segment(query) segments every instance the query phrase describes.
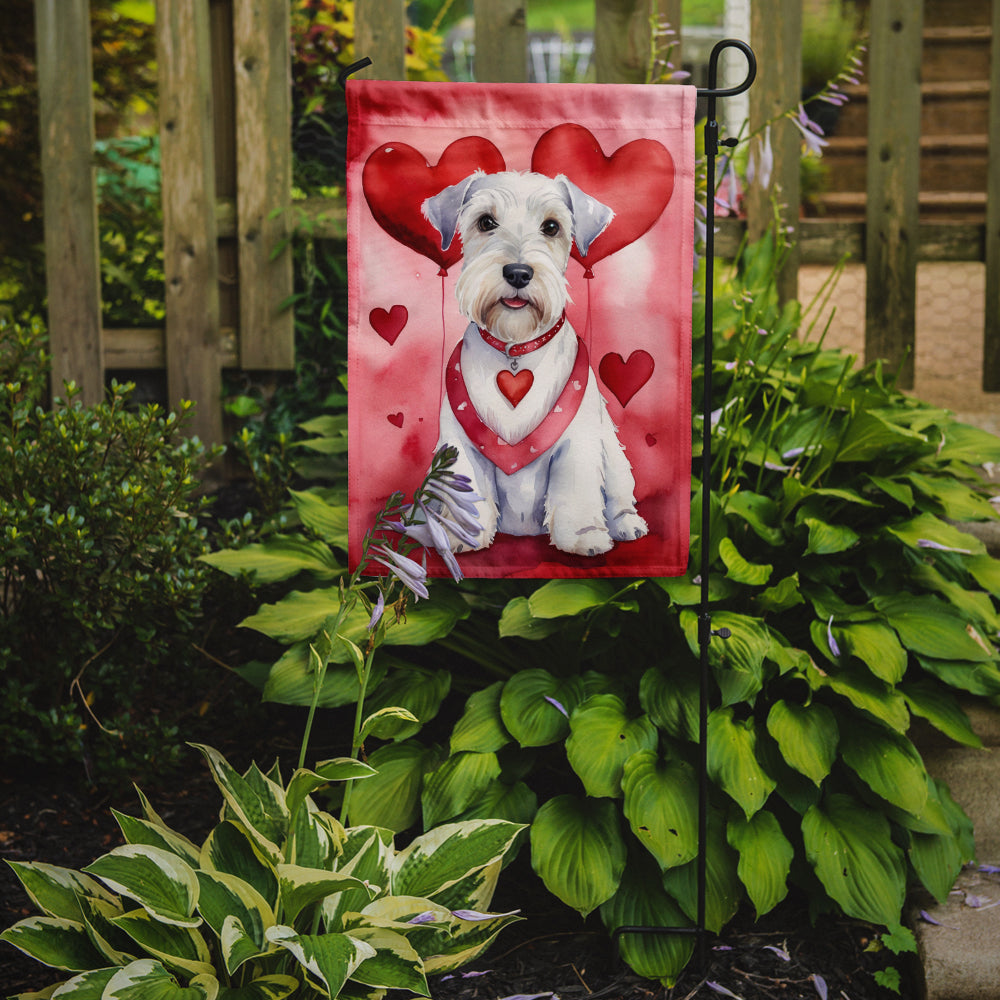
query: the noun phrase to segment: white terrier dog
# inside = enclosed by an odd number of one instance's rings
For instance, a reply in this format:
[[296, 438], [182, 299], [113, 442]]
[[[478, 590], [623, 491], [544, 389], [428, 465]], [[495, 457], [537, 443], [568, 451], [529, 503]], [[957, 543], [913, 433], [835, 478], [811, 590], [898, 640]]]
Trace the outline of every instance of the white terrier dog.
[[[424, 215], [440, 233], [444, 250], [458, 234], [462, 241], [463, 268], [455, 289], [459, 308], [471, 322], [446, 368], [447, 399], [443, 400], [438, 448], [448, 443], [460, 451], [454, 470], [469, 476], [481, 497], [479, 548], [491, 546], [497, 531], [518, 535], [548, 534], [552, 544], [564, 552], [588, 557], [609, 551], [617, 541], [641, 538], [649, 529], [635, 507], [633, 474], [590, 367], [587, 350], [564, 317], [567, 294], [566, 269], [574, 240], [582, 256], [611, 220], [613, 212], [561, 175], [554, 178], [535, 173], [478, 171], [423, 202]], [[462, 551], [463, 543], [452, 537], [454, 552]]]

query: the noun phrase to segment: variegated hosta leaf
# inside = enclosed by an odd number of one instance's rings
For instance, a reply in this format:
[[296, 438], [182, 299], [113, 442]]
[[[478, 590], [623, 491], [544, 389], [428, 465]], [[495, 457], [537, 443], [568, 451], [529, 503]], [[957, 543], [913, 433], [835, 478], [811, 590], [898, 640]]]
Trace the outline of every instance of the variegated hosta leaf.
[[584, 696], [583, 681], [578, 677], [560, 679], [543, 669], [529, 669], [517, 673], [505, 683], [500, 700], [501, 716], [505, 729], [524, 747], [548, 745], [564, 738], [569, 730], [569, 716]]
[[495, 753], [461, 752], [448, 757], [437, 769], [426, 776], [421, 797], [424, 826], [429, 828], [454, 818], [475, 802], [500, 775], [501, 769]]
[[792, 767], [809, 778], [818, 786], [830, 772], [835, 758], [839, 737], [839, 731], [833, 712], [826, 706], [818, 702], [802, 705], [777, 699], [769, 712], [766, 724], [768, 731], [778, 744], [783, 758]]
[[279, 845], [286, 835], [289, 817], [283, 789], [258, 771], [248, 772], [248, 776], [242, 776], [231, 767], [222, 755], [211, 747], [195, 744], [207, 759], [216, 783], [228, 807], [239, 821], [244, 825], [267, 858], [273, 863], [277, 863], [281, 855]]
[[367, 888], [347, 889], [324, 899], [322, 905], [324, 923], [326, 930], [343, 930], [342, 919], [345, 913], [361, 911], [370, 901], [372, 891], [385, 892], [389, 886], [391, 859], [393, 850], [391, 832], [372, 827], [353, 827], [348, 830], [337, 868], [342, 874], [352, 876], [360, 880]]
[[451, 736], [450, 749], [452, 754], [462, 751], [473, 751], [482, 753], [495, 752], [510, 742], [511, 738], [503, 724], [500, 708], [500, 696], [504, 685], [502, 681], [498, 681], [468, 697], [462, 716], [455, 725]]
[[103, 997], [105, 988], [121, 967], [116, 966], [88, 971], [73, 977], [60, 985], [53, 991], [51, 987], [43, 993], [21, 994], [11, 1000], [34, 998], [50, 997], [56, 1000], [99, 1000]]
[[285, 918], [293, 922], [305, 907], [324, 899], [329, 896], [347, 889], [360, 889], [369, 893], [369, 899], [374, 895], [374, 890], [370, 890], [361, 879], [335, 871], [325, 871], [293, 865], [281, 864], [277, 868], [280, 886], [282, 909]]
[[568, 794], [551, 798], [541, 806], [531, 828], [532, 866], [552, 893], [585, 916], [614, 894], [619, 885], [626, 861], [626, 847], [622, 837], [615, 803], [605, 799], [581, 799]]
[[482, 820], [447, 824], [419, 836], [394, 858], [391, 884], [393, 893], [433, 898], [462, 879], [501, 860], [512, 845], [522, 826], [501, 820]]
[[111, 810], [127, 842], [131, 844], [143, 844], [160, 848], [176, 855], [193, 867], [197, 866], [200, 852], [198, 847], [187, 838], [164, 826], [150, 821], [129, 816], [113, 809]]
[[111, 890], [136, 901], [152, 916], [159, 921], [183, 927], [196, 927], [202, 921], [195, 913], [199, 891], [198, 880], [192, 867], [171, 851], [142, 844], [127, 844], [114, 849], [83, 870], [100, 878]]
[[425, 771], [435, 768], [439, 759], [437, 753], [415, 741], [406, 741], [381, 747], [369, 756], [369, 762], [378, 772], [374, 777], [353, 787], [350, 802], [350, 825], [379, 826], [399, 833], [413, 825], [420, 816], [420, 797]]
[[826, 890], [848, 916], [883, 925], [892, 925], [899, 922], [905, 891], [905, 866], [901, 849], [893, 843], [889, 823], [881, 813], [865, 806], [847, 794], [832, 794], [823, 802], [810, 808], [803, 819], [802, 827], [806, 856]]
[[[600, 907], [600, 915], [607, 930], [612, 933], [620, 927], [690, 927], [691, 922], [672, 898], [664, 891], [655, 864], [638, 856], [630, 859], [617, 892]], [[637, 974], [672, 986], [692, 955], [695, 937], [690, 934], [626, 934], [619, 937], [619, 950], [622, 957]]]
[[187, 987], [180, 986], [174, 976], [158, 962], [150, 959], [141, 959], [116, 972], [105, 988], [102, 1000], [216, 1000], [219, 993], [219, 984], [213, 975], [200, 975], [191, 980]]
[[334, 817], [317, 809], [311, 799], [307, 799], [303, 807], [298, 809], [294, 815], [288, 843], [284, 846], [286, 859], [291, 863], [311, 868], [330, 869], [336, 866], [336, 860], [340, 852], [344, 838], [344, 829]]
[[783, 833], [775, 816], [769, 811], [761, 810], [748, 820], [738, 815], [728, 823], [727, 842], [740, 853], [737, 872], [759, 917], [768, 912], [788, 894], [787, 879], [795, 850]]
[[658, 741], [658, 731], [648, 715], [629, 720], [623, 700], [614, 695], [593, 695], [574, 710], [570, 720], [571, 733], [566, 742], [566, 753], [570, 765], [581, 780], [588, 795], [596, 797], [619, 798], [622, 793], [621, 788], [623, 768], [627, 759], [638, 751], [655, 749]]
[[194, 929], [160, 922], [152, 917], [144, 910], [138, 909], [114, 918], [112, 922], [148, 953], [159, 959], [168, 967], [181, 970], [189, 975], [209, 974], [213, 972], [210, 952], [202, 935]]
[[206, 871], [217, 871], [234, 876], [251, 885], [273, 907], [277, 906], [278, 890], [277, 876], [273, 866], [250, 836], [243, 825], [232, 821], [224, 821], [216, 826], [202, 846], [199, 868]]
[[140, 957], [138, 949], [133, 940], [116, 927], [113, 921], [124, 912], [120, 902], [110, 903], [103, 899], [87, 896], [81, 898], [81, 906], [85, 923], [92, 942], [105, 958], [105, 964], [123, 966]]
[[429, 955], [424, 955], [424, 969], [427, 974], [440, 974], [460, 968], [475, 960], [488, 948], [502, 929], [522, 918], [515, 912], [500, 914], [478, 914], [475, 919], [465, 919], [462, 915], [469, 911], [453, 910], [453, 922], [449, 933], [442, 932], [438, 944]]
[[365, 960], [351, 975], [352, 980], [372, 987], [407, 990], [420, 996], [430, 996], [421, 957], [403, 935], [389, 929], [369, 926], [362, 926], [351, 930], [351, 937], [369, 944], [375, 951], [375, 955]]
[[[499, 876], [507, 856], [505, 856], [486, 866], [478, 869], [434, 895], [434, 900], [452, 911], [464, 908], [485, 911], [489, 909], [498, 883]], [[524, 828], [520, 832], [515, 839], [519, 839]]]
[[270, 942], [289, 951], [311, 978], [325, 988], [331, 997], [337, 996], [347, 980], [364, 961], [375, 956], [375, 949], [365, 942], [342, 933], [333, 933], [318, 935], [299, 935], [289, 926], [278, 925], [268, 929], [267, 937]]
[[251, 982], [238, 987], [222, 988], [216, 1000], [284, 1000], [292, 995], [300, 987], [300, 981], [292, 976], [277, 974], [272, 974], [259, 977]]
[[761, 808], [777, 784], [758, 763], [756, 752], [756, 735], [753, 718], [738, 721], [733, 718], [733, 707], [714, 709], [708, 719], [707, 767], [710, 778], [739, 804], [748, 818]]
[[907, 737], [855, 718], [851, 724], [850, 738], [843, 741], [841, 753], [848, 766], [877, 794], [906, 812], [919, 816], [927, 802], [928, 788], [927, 774], [920, 755]]
[[373, 777], [377, 772], [373, 767], [353, 758], [335, 758], [317, 764], [313, 770], [303, 768], [296, 770], [289, 782], [285, 795], [286, 806], [289, 813], [294, 815], [307, 797], [320, 788], [334, 781], [352, 780]]
[[64, 918], [35, 916], [20, 921], [0, 933], [0, 940], [9, 943], [38, 961], [53, 968], [75, 972], [102, 967], [107, 963], [95, 949], [82, 923]]
[[[226, 873], [198, 871], [200, 894], [198, 908], [204, 919], [222, 941], [224, 928], [228, 920], [238, 921], [242, 938], [249, 938], [254, 950], [253, 954], [258, 954], [267, 949], [264, 934], [267, 927], [275, 925], [275, 916], [270, 905], [250, 884]], [[244, 946], [240, 943], [240, 958], [234, 965], [229, 962], [234, 953], [232, 947], [225, 949], [228, 973], [233, 974], [238, 966], [249, 957]], [[229, 931], [230, 941], [234, 940], [235, 928]]]
[[113, 903], [117, 900], [96, 879], [75, 870], [38, 862], [8, 861], [9, 865], [36, 907], [46, 915], [79, 921], [83, 916], [79, 900], [81, 896], [89, 896]]
[[698, 854], [698, 823], [697, 812], [698, 790], [696, 778], [690, 765], [676, 760], [661, 761], [653, 750], [636, 753], [625, 764], [622, 785], [624, 793], [624, 813], [636, 837], [656, 860], [662, 870], [687, 863]]

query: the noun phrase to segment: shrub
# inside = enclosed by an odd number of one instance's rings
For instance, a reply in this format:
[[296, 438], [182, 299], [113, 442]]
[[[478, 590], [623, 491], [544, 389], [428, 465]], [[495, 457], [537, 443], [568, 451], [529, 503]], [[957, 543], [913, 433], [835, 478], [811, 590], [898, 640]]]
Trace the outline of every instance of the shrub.
[[[166, 718], [157, 716], [153, 678], [163, 682], [191, 664], [185, 640], [196, 624], [207, 575], [197, 559], [207, 548], [205, 531], [197, 521], [205, 502], [193, 499], [209, 452], [184, 432], [189, 404], [173, 415], [152, 406], [129, 408], [130, 386], [113, 384], [105, 402], [84, 407], [73, 384], [51, 409], [43, 408], [45, 365], [40, 324], [0, 324], [0, 453], [0, 587], [0, 669], [4, 674], [0, 734], [6, 757], [61, 764], [80, 759], [107, 773], [142, 758], [175, 752], [176, 735]], [[144, 705], [133, 704], [142, 692]]]

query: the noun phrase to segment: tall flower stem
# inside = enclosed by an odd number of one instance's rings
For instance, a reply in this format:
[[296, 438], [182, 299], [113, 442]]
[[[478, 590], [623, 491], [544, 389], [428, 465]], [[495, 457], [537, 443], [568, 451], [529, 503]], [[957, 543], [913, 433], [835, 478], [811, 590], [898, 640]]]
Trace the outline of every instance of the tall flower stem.
[[[370, 678], [376, 645], [372, 638], [369, 642], [359, 679], [359, 693], [356, 707], [352, 737], [351, 756], [358, 760], [364, 741], [364, 709], [368, 683]], [[340, 815], [340, 823], [346, 826], [349, 815], [349, 809], [353, 782], [347, 782], [345, 786]]]

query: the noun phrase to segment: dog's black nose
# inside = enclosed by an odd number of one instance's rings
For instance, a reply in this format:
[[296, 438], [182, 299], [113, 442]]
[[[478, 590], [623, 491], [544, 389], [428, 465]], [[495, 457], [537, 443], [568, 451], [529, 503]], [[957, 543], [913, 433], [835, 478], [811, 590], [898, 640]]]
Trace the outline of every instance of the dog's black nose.
[[504, 279], [515, 289], [520, 289], [525, 287], [531, 280], [533, 276], [533, 270], [531, 266], [521, 263], [512, 263], [504, 265], [502, 272]]

